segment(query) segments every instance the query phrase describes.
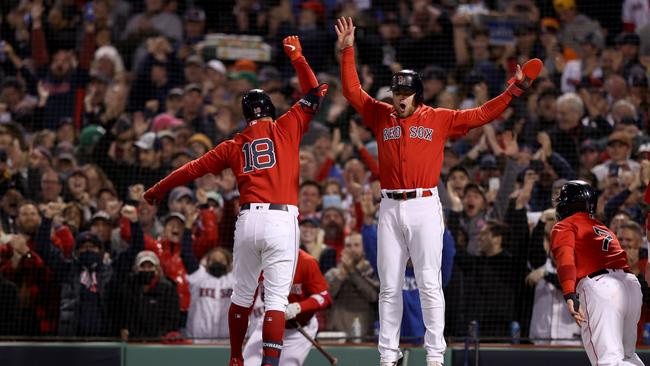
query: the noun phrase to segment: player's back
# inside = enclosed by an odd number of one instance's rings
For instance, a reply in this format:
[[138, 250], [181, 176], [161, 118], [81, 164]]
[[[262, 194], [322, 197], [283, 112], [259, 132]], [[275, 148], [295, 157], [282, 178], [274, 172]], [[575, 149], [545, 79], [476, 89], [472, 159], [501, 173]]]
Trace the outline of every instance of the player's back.
[[576, 277], [581, 278], [602, 269], [629, 269], [626, 253], [622, 248], [615, 234], [606, 226], [601, 222], [592, 218], [588, 213], [577, 213], [567, 218], [556, 224], [554, 228], [554, 232], [569, 231], [573, 231], [575, 238], [575, 249]]
[[265, 120], [254, 121], [241, 132], [234, 137], [229, 148], [231, 160], [230, 165], [236, 177], [240, 194], [240, 204], [251, 203], [268, 203], [297, 205], [299, 178], [299, 144], [302, 131], [298, 131], [299, 127], [290, 125], [298, 123], [290, 119], [291, 110], [275, 121]]

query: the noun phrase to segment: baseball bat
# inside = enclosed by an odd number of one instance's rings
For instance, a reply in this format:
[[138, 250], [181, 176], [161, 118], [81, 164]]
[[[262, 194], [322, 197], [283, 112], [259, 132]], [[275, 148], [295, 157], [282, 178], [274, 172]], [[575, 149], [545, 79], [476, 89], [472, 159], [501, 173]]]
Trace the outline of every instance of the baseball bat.
[[338, 363], [338, 359], [327, 352], [316, 340], [311, 337], [295, 319], [293, 319], [288, 322], [292, 325], [295, 326], [298, 331], [324, 356], [330, 363], [331, 365], [335, 365]]

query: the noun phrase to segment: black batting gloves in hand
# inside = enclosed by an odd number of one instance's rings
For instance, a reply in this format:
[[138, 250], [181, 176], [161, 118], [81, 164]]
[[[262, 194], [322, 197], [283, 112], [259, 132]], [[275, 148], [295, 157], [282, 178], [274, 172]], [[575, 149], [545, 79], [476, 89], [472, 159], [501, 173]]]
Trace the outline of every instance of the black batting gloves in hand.
[[304, 112], [312, 115], [317, 113], [328, 90], [328, 84], [321, 84], [311, 90], [306, 94], [298, 102], [301, 106]]

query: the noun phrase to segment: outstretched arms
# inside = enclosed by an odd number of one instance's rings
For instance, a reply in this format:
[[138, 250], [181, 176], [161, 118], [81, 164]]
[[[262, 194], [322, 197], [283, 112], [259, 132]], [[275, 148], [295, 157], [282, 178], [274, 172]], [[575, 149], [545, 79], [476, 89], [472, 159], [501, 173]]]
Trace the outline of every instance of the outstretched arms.
[[187, 184], [191, 181], [208, 173], [218, 174], [228, 167], [227, 162], [227, 151], [229, 142], [223, 142], [213, 149], [209, 151], [199, 158], [188, 163], [177, 169], [155, 185], [147, 190], [144, 194], [144, 198], [148, 203], [153, 205], [162, 201], [166, 193], [175, 187]]

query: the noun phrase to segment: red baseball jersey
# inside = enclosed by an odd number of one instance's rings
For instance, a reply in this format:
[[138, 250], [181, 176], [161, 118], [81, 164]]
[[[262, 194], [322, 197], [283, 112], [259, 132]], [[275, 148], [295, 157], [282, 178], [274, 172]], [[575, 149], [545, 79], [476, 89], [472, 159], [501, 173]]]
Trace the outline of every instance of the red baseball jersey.
[[558, 268], [558, 272], [564, 295], [575, 291], [577, 280], [601, 269], [630, 269], [626, 255], [614, 233], [602, 223], [590, 217], [589, 213], [577, 213], [559, 222], [554, 226], [551, 236], [552, 243], [551, 248]]
[[[300, 104], [295, 103], [290, 110], [274, 121], [253, 121], [240, 133], [230, 140], [224, 141], [201, 157], [182, 166], [154, 186], [153, 190], [162, 195], [174, 187], [185, 184], [208, 173], [218, 174], [228, 167], [235, 173], [240, 195], [240, 204], [251, 203], [269, 203], [297, 205], [299, 181], [299, 146], [302, 136], [308, 128], [308, 124], [313, 115], [304, 112]], [[306, 93], [319, 85], [316, 78], [303, 56], [302, 57], [293, 62], [298, 74], [302, 91]]]
[[313, 256], [303, 250], [299, 250], [299, 254], [294, 278], [288, 299], [289, 303], [299, 302], [301, 308], [301, 312], [296, 318], [300, 324], [306, 325], [313, 316], [315, 312], [328, 308], [331, 303], [331, 298], [328, 292], [329, 286], [320, 270], [318, 262]]
[[425, 105], [420, 106], [412, 115], [404, 119], [398, 117], [393, 106], [376, 100], [369, 96], [361, 87], [355, 64], [353, 46], [342, 50], [341, 75], [344, 95], [362, 116], [364, 122], [375, 134], [378, 146], [379, 160], [379, 172], [381, 187], [385, 189], [408, 189], [437, 187], [444, 156], [444, 147], [447, 137], [464, 136], [469, 129], [483, 125], [497, 118], [508, 106], [512, 98], [510, 94], [504, 93], [480, 107], [461, 111], [430, 107]]

